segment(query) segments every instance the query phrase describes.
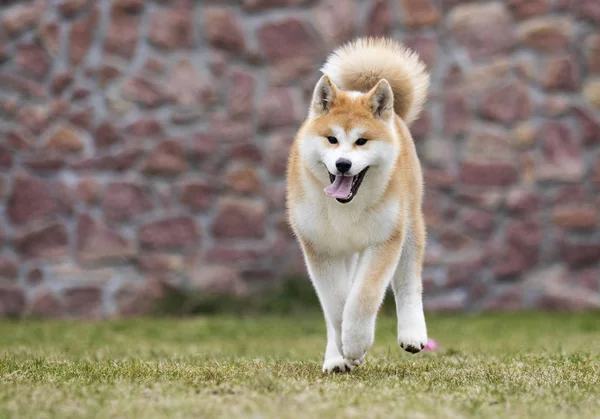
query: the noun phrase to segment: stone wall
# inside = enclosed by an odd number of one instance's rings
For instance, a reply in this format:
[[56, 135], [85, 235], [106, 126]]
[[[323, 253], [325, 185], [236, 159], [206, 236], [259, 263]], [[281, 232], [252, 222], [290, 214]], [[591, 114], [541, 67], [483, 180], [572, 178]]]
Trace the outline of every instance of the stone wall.
[[269, 286], [294, 274], [305, 275], [300, 253], [286, 227], [283, 212], [285, 159], [296, 128], [304, 116], [320, 63], [335, 45], [361, 34], [394, 36], [419, 52], [432, 73], [431, 96], [424, 114], [412, 129], [425, 170], [427, 189], [425, 204], [429, 238], [424, 279], [427, 310], [476, 310], [538, 308], [587, 308], [600, 306], [600, 231], [598, 224], [600, 169], [600, 3], [596, 0], [516, 0], [477, 2], [454, 0], [237, 0], [215, 1], [85, 0], [0, 1], [0, 313], [4, 315], [71, 316], [99, 317], [142, 313], [169, 286], [204, 291], [244, 292]]

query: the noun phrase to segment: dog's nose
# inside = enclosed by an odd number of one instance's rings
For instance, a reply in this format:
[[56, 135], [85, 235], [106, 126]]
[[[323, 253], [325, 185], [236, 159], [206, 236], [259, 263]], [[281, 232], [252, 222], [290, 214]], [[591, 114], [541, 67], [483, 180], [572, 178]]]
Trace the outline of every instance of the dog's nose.
[[349, 171], [352, 165], [352, 164], [349, 160], [340, 158], [336, 162], [336, 166], [339, 171], [343, 174]]

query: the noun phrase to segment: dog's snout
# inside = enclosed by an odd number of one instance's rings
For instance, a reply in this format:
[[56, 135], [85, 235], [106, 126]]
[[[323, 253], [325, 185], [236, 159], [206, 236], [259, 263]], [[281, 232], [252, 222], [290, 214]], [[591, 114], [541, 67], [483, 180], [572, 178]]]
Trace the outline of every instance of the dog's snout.
[[350, 161], [346, 159], [341, 158], [336, 161], [336, 166], [340, 173], [344, 174], [345, 173], [349, 171], [352, 165]]

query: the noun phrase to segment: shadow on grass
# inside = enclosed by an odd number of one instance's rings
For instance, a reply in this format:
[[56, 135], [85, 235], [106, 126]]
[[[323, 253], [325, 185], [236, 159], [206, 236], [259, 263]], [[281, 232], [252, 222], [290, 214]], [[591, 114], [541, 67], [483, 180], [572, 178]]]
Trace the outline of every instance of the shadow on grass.
[[[321, 313], [320, 304], [310, 281], [304, 278], [290, 278], [273, 289], [240, 296], [221, 294], [197, 294], [176, 290], [172, 290], [156, 305], [155, 314], [164, 316], [224, 315], [224, 314], [241, 316], [263, 314], [276, 314]], [[393, 297], [389, 291], [384, 301], [381, 312], [390, 313], [395, 313]]]

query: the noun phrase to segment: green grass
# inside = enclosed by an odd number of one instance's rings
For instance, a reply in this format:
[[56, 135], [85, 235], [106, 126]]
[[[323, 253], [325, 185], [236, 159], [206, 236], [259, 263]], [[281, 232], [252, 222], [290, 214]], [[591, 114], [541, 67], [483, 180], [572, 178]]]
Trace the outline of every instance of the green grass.
[[369, 353], [366, 364], [346, 375], [324, 376], [320, 371], [325, 340], [323, 320], [318, 313], [250, 317], [218, 316], [201, 318], [139, 319], [102, 322], [34, 321], [0, 321], [0, 418], [60, 418], [247, 417], [281, 418], [306, 417], [317, 419], [354, 417], [367, 418], [415, 417], [419, 418], [478, 417], [549, 418], [600, 417], [600, 314], [549, 314], [539, 313], [475, 316], [428, 316], [430, 334], [443, 346], [440, 351], [411, 355], [400, 350], [395, 343], [395, 318], [387, 315], [379, 320], [376, 343]]

